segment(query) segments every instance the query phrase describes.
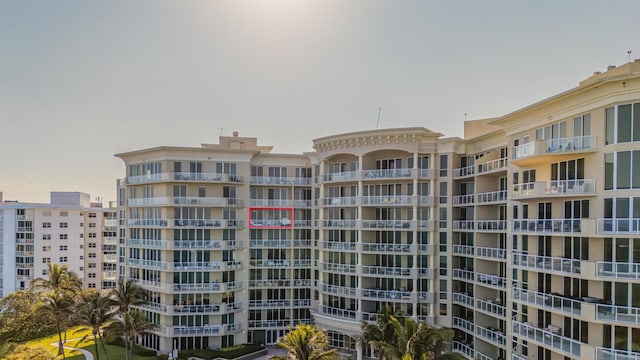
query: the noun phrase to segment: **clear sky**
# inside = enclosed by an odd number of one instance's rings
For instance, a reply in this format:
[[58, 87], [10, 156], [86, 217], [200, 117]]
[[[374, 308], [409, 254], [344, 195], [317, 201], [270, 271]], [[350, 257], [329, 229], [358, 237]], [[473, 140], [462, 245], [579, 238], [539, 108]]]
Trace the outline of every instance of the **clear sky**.
[[607, 65], [627, 63], [627, 50], [633, 50], [632, 58], [640, 58], [640, 1], [477, 1], [303, 0], [163, 1], [159, 0], [87, 1], [65, 0], [48, 1], [0, 0], [0, 188], [6, 199], [48, 202], [49, 191], [83, 191], [110, 201], [115, 198], [115, 180], [124, 176], [124, 166], [112, 154], [159, 145], [197, 146], [217, 141], [219, 135], [239, 131], [242, 136], [257, 136], [261, 145], [274, 145], [276, 152], [298, 153], [311, 150], [312, 139], [337, 133], [375, 128], [379, 106], [383, 108], [379, 127], [424, 126], [451, 136], [461, 136], [465, 112], [470, 119], [498, 116], [573, 87], [596, 71], [604, 71]]

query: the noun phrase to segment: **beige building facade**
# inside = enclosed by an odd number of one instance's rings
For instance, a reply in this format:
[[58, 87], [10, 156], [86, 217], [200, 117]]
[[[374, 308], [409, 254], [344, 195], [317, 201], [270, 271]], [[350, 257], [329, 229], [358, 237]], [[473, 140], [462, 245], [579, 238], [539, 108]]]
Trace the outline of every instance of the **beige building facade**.
[[271, 344], [297, 323], [314, 322], [326, 330], [343, 358], [375, 358], [375, 354], [357, 345], [361, 321], [373, 321], [384, 305], [408, 316], [456, 330], [452, 349], [470, 359], [639, 359], [640, 350], [640, 61], [595, 74], [577, 87], [501, 117], [465, 122], [465, 138], [449, 138], [425, 128], [380, 129], [335, 135], [313, 140], [314, 151], [303, 154], [276, 154], [247, 136], [220, 137], [219, 144], [203, 144], [199, 147], [160, 147], [119, 154], [126, 166], [126, 177], [119, 182], [120, 262], [119, 275], [135, 280], [149, 291], [152, 301], [143, 308], [161, 329], [141, 342], [163, 353], [176, 349], [225, 346], [247, 342]]

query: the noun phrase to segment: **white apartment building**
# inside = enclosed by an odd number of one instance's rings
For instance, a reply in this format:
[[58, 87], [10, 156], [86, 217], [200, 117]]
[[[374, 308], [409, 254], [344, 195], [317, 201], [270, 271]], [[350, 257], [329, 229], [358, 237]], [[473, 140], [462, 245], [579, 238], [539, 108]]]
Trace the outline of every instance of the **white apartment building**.
[[258, 146], [256, 137], [220, 137], [219, 144], [204, 144], [200, 147], [160, 147], [119, 154], [126, 166], [126, 177], [119, 182], [120, 276], [134, 279], [149, 291], [152, 302], [142, 308], [162, 327], [141, 342], [163, 353], [176, 349], [225, 346], [246, 342], [272, 344], [292, 325], [312, 321], [326, 329], [343, 358], [368, 359], [374, 354], [356, 345], [362, 321], [372, 321], [385, 304], [415, 319], [456, 330], [452, 349], [469, 359], [621, 359], [640, 360], [640, 60], [591, 76], [572, 89], [497, 118], [465, 122], [465, 138], [449, 138], [425, 128], [380, 129], [335, 135], [313, 140], [314, 152], [292, 155], [271, 153], [271, 147]]
[[77, 192], [51, 192], [51, 203], [0, 202], [0, 242], [2, 250], [1, 288], [0, 296], [19, 290], [27, 289], [33, 279], [47, 276], [47, 267], [50, 262], [65, 265], [82, 279], [84, 287], [100, 289], [113, 288], [117, 279], [117, 213], [115, 208], [110, 209], [101, 207], [100, 203], [91, 203], [89, 195]]

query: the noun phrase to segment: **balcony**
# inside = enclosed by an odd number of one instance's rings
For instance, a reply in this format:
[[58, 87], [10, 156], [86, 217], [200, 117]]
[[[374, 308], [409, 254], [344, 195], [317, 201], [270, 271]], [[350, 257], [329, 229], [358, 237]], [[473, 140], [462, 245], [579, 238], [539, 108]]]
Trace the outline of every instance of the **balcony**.
[[169, 197], [150, 197], [148, 198], [131, 198], [126, 201], [129, 207], [135, 206], [164, 206], [169, 205]]
[[242, 267], [242, 263], [238, 261], [214, 262], [210, 261], [204, 261], [200, 262], [174, 262], [168, 267], [172, 270], [178, 271], [193, 270], [206, 270], [213, 271], [234, 270]]
[[558, 311], [566, 315], [580, 315], [582, 311], [581, 310], [582, 304], [580, 301], [557, 295], [538, 292], [531, 290], [522, 289], [518, 288], [514, 288], [512, 295], [513, 300], [517, 301], [545, 309]]
[[453, 247], [453, 254], [457, 255], [466, 256], [473, 256], [475, 252], [475, 247], [470, 245], [464, 245], [454, 244]]
[[392, 290], [368, 289], [362, 289], [362, 299], [387, 300], [392, 300], [397, 301], [399, 300], [412, 301], [411, 292], [409, 291], [403, 291], [394, 289]]
[[132, 227], [167, 227], [169, 223], [170, 220], [164, 219], [128, 219], [127, 222], [127, 226]]
[[312, 200], [298, 199], [251, 199], [250, 202], [251, 206], [264, 207], [272, 207], [295, 208], [309, 208], [312, 204]]
[[476, 164], [477, 168], [477, 173], [478, 175], [487, 173], [491, 173], [499, 171], [504, 171], [507, 169], [508, 161], [507, 157], [494, 160]]
[[453, 176], [454, 178], [458, 178], [472, 176], [475, 174], [475, 165], [465, 167], [453, 169]]
[[476, 309], [497, 316], [502, 317], [506, 317], [506, 307], [502, 306], [499, 298], [497, 299], [485, 299], [487, 300], [480, 299], [476, 299], [475, 304], [476, 302]]
[[504, 332], [498, 329], [490, 327], [484, 327], [477, 324], [475, 328], [475, 333], [477, 337], [484, 340], [499, 346], [503, 346], [506, 345], [506, 338]]
[[244, 177], [233, 174], [207, 173], [175, 172], [173, 177], [175, 181], [180, 181], [216, 183], [244, 183]]
[[147, 268], [155, 270], [164, 270], [168, 269], [169, 265], [167, 262], [158, 260], [139, 259], [131, 258], [126, 258], [126, 264], [130, 266], [138, 267]]
[[476, 203], [483, 205], [489, 205], [499, 203], [503, 203], [507, 201], [507, 190], [498, 190], [500, 191], [485, 192], [476, 194]]
[[[404, 244], [382, 243], [362, 243], [362, 252], [375, 253], [393, 253], [408, 254], [412, 252], [412, 244]], [[350, 243], [353, 244], [355, 250], [355, 243]], [[339, 244], [345, 244], [344, 242]]]
[[467, 281], [474, 281], [475, 277], [475, 273], [472, 271], [467, 270], [463, 269], [453, 269], [453, 278], [455, 279]]
[[512, 197], [514, 199], [560, 197], [583, 196], [596, 195], [596, 188], [595, 179], [574, 179], [572, 180], [556, 180], [516, 184], [513, 186]]
[[322, 199], [322, 204], [325, 206], [355, 206], [359, 205], [359, 197], [353, 196], [346, 196], [344, 197], [327, 197]]
[[467, 194], [463, 195], [457, 195], [453, 196], [453, 205], [456, 206], [470, 206], [474, 204], [475, 202], [475, 195], [473, 194]]
[[596, 264], [597, 272], [597, 276], [603, 278], [633, 279], [636, 280], [640, 279], [640, 263], [618, 262], [597, 261]]
[[380, 169], [362, 170], [362, 180], [364, 181], [368, 180], [391, 179], [408, 179], [413, 177], [413, 169], [409, 168], [403, 169]]
[[362, 206], [413, 206], [413, 195], [389, 195], [387, 196], [362, 196], [361, 198]]
[[240, 323], [233, 323], [235, 324], [212, 325], [190, 326], [165, 326], [160, 328], [159, 331], [152, 331], [154, 332], [158, 332], [167, 337], [182, 336], [197, 336], [202, 335], [207, 336], [231, 334], [241, 329], [243, 325]]
[[273, 259], [263, 260], [257, 259], [254, 259], [250, 260], [250, 265], [257, 268], [268, 267], [272, 268], [273, 267], [290, 267], [291, 265], [291, 261], [287, 259]]
[[354, 242], [347, 242], [327, 241], [321, 241], [322, 248], [327, 250], [344, 251], [349, 251], [353, 252], [356, 251], [356, 243]]
[[114, 270], [115, 271], [103, 271], [102, 274], [102, 279], [105, 280], [110, 281], [114, 281], [118, 279], [118, 272]]
[[290, 320], [249, 320], [249, 328], [283, 328], [288, 327], [292, 324]]
[[242, 220], [232, 219], [175, 219], [172, 221], [174, 228], [237, 228], [241, 227], [245, 224]]
[[467, 358], [468, 359], [473, 359], [474, 357], [474, 352], [473, 348], [461, 342], [457, 341], [453, 341], [452, 344], [452, 349], [453, 351], [461, 354]]
[[358, 297], [358, 293], [359, 293], [358, 289], [345, 286], [340, 286], [321, 283], [322, 292], [325, 293], [333, 294], [335, 295], [355, 298]]
[[454, 220], [453, 223], [453, 230], [458, 231], [466, 231], [473, 232], [477, 231], [486, 232], [502, 232], [506, 231], [506, 220]]
[[330, 228], [351, 229], [355, 229], [357, 224], [357, 220], [344, 220], [339, 219], [335, 220], [322, 220], [317, 222], [324, 228]]
[[362, 274], [364, 275], [399, 276], [411, 276], [412, 272], [412, 268], [406, 267], [392, 267], [376, 266], [372, 266], [362, 265]]
[[513, 158], [512, 163], [519, 166], [533, 164], [537, 162], [550, 161], [547, 157], [552, 156], [581, 153], [596, 151], [596, 135], [583, 136], [563, 138], [532, 142], [514, 147], [513, 152]]
[[348, 274], [355, 274], [356, 272], [356, 265], [345, 264], [335, 263], [330, 263], [322, 262], [321, 264], [323, 271], [335, 272], [339, 273]]
[[533, 255], [522, 253], [513, 253], [513, 265], [520, 268], [536, 270], [544, 272], [557, 272], [569, 275], [581, 274], [581, 261], [579, 260], [569, 259], [557, 257]]
[[521, 220], [513, 220], [513, 233], [520, 233], [545, 234], [551, 234], [555, 233], [560, 234], [582, 234], [586, 232], [582, 225], [589, 222], [585, 219], [523, 219]]
[[334, 307], [327, 306], [323, 304], [320, 308], [320, 313], [327, 316], [332, 317], [343, 319], [356, 320], [357, 316], [357, 311], [351, 310], [346, 310]]
[[474, 329], [475, 327], [473, 322], [459, 317], [453, 317], [453, 328], [469, 332], [470, 333], [474, 333]]
[[285, 287], [289, 287], [291, 286], [293, 282], [291, 280], [284, 278], [280, 279], [276, 279], [254, 280], [250, 280], [249, 285], [251, 287], [262, 288]]
[[168, 181], [170, 177], [170, 173], [158, 173], [156, 174], [141, 175], [135, 176], [130, 176], [126, 178], [126, 184], [141, 184], [146, 183], [163, 182]]
[[116, 263], [118, 260], [118, 255], [116, 254], [103, 254], [103, 262], [108, 263]]
[[478, 257], [490, 259], [495, 260], [506, 260], [506, 249], [489, 247], [475, 247], [476, 256]]
[[240, 199], [233, 198], [219, 197], [173, 197], [172, 200], [173, 205], [184, 206], [202, 206], [225, 207], [240, 207], [244, 205], [244, 201]]
[[482, 273], [476, 273], [476, 278], [477, 282], [482, 284], [489, 285], [501, 288], [506, 288], [506, 282], [507, 284], [506, 278], [500, 276]]
[[226, 292], [241, 289], [242, 287], [242, 282], [237, 281], [235, 282], [228, 282], [224, 283], [217, 281], [212, 282], [196, 283], [162, 283], [161, 287], [162, 289], [177, 292]]
[[362, 229], [366, 230], [377, 229], [410, 229], [413, 221], [410, 219], [397, 219], [393, 220], [362, 220], [361, 225], [362, 223]]
[[640, 235], [640, 218], [597, 218], [597, 233], [601, 235]]
[[580, 356], [581, 350], [581, 342], [559, 335], [560, 329], [559, 327], [551, 325], [544, 329], [535, 327], [530, 324], [513, 321], [513, 333], [531, 341], [533, 341], [541, 345], [555, 349], [562, 353], [571, 355], [572, 356]]
[[325, 182], [353, 182], [359, 179], [359, 171], [349, 171], [347, 172], [336, 172], [332, 173], [324, 174], [320, 177], [320, 181]]
[[241, 243], [240, 241], [232, 240], [173, 240], [173, 249], [198, 249], [213, 250], [217, 249], [221, 250], [228, 249], [235, 249], [239, 247]]
[[635, 324], [640, 324], [640, 308], [635, 307], [621, 306], [612, 305], [596, 304], [596, 319], [609, 323], [614, 322], [620, 323]]
[[633, 352], [621, 350], [600, 347], [596, 347], [596, 360], [640, 360], [640, 352]]
[[285, 299], [280, 299], [278, 300], [253, 300], [249, 301], [249, 309], [254, 308], [252, 309], [261, 308], [277, 308], [290, 307], [293, 301]]
[[250, 181], [251, 185], [285, 185], [289, 186], [293, 185], [296, 186], [307, 185], [307, 186], [311, 184], [311, 178], [305, 177], [283, 177], [261, 176], [251, 176]]
[[456, 303], [470, 307], [474, 307], [474, 299], [473, 297], [466, 294], [467, 293], [462, 293], [454, 292], [453, 295], [453, 302]]

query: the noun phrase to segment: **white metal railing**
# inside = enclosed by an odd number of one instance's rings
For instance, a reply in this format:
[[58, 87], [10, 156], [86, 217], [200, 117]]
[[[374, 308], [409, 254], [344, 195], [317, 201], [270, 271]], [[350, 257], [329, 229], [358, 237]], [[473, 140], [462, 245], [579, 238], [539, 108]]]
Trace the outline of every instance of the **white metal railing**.
[[251, 176], [250, 181], [251, 184], [264, 185], [311, 185], [311, 178], [305, 177], [287, 177], [265, 176]]
[[362, 196], [361, 201], [363, 206], [372, 205], [407, 205], [409, 206], [413, 204], [413, 197], [410, 195], [385, 195], [381, 196]]
[[362, 170], [362, 180], [374, 179], [393, 178], [409, 178], [413, 176], [413, 170], [410, 168], [406, 169], [378, 169]]
[[128, 207], [129, 206], [152, 206], [169, 205], [169, 198], [167, 197], [151, 197], [147, 198], [143, 197], [144, 198], [131, 198], [127, 200]]
[[453, 247], [453, 253], [457, 255], [461, 255], [472, 256], [475, 254], [475, 246], [454, 244]]
[[522, 233], [526, 232], [541, 233], [580, 233], [582, 230], [581, 223], [582, 225], [582, 219], [522, 219], [520, 220], [513, 220], [513, 232]]
[[327, 182], [353, 181], [356, 181], [359, 177], [359, 172], [357, 171], [349, 171], [347, 172], [339, 172], [323, 174], [320, 181]]
[[319, 221], [322, 227], [329, 228], [355, 228], [357, 224], [357, 220], [342, 220], [338, 219], [336, 220], [325, 220]]
[[533, 255], [524, 253], [514, 252], [513, 255], [513, 265], [531, 269], [553, 271], [571, 274], [581, 274], [581, 261], [579, 260], [548, 256]]
[[581, 353], [581, 342], [562, 336], [547, 329], [538, 328], [528, 324], [515, 321], [513, 321], [513, 333], [545, 345], [553, 348], [579, 357]]
[[[407, 253], [411, 252], [411, 244], [374, 243], [362, 243], [362, 251], [367, 252], [374, 252], [395, 253]], [[353, 245], [353, 248], [355, 248], [355, 243], [349, 243]], [[339, 244], [345, 244], [344, 242]]]
[[458, 168], [454, 168], [453, 171], [453, 176], [456, 177], [461, 177], [470, 176], [475, 174], [475, 165], [465, 166], [467, 167]]
[[295, 283], [290, 280], [286, 279], [267, 279], [263, 280], [250, 280], [249, 285], [251, 287], [289, 287], [293, 283]]
[[597, 234], [640, 234], [640, 218], [597, 218]]
[[244, 177], [233, 174], [211, 173], [187, 172], [174, 172], [174, 180], [179, 181], [187, 181], [210, 182], [221, 182], [240, 183], [244, 183]]
[[453, 204], [456, 205], [461, 205], [474, 204], [475, 202], [475, 195], [473, 194], [467, 194], [463, 195], [459, 195], [453, 196]]
[[249, 262], [251, 266], [258, 267], [287, 267], [291, 266], [291, 261], [288, 259], [267, 259], [263, 260], [259, 259], [253, 259]]
[[487, 274], [483, 273], [476, 273], [476, 280], [480, 283], [505, 288], [506, 286], [506, 278], [500, 276]]
[[453, 341], [452, 344], [452, 351], [457, 352], [462, 354], [468, 358], [473, 358], [474, 352], [473, 348], [467, 345], [457, 341]]
[[475, 327], [473, 322], [459, 317], [453, 317], [453, 327], [461, 330], [465, 330], [469, 332], [473, 333]]
[[596, 194], [595, 179], [572, 179], [570, 180], [556, 180], [515, 184], [513, 187], [512, 197], [516, 198], [535, 197], [558, 196], [583, 195]]
[[418, 169], [418, 177], [422, 179], [430, 179], [434, 177], [434, 169]]
[[322, 201], [323, 205], [328, 206], [357, 206], [359, 203], [359, 197], [353, 196], [347, 196], [343, 197], [331, 197], [323, 198]]
[[357, 313], [357, 311], [340, 309], [340, 308], [331, 307], [324, 305], [323, 304], [320, 308], [320, 312], [325, 315], [332, 316], [330, 317], [335, 317], [347, 319], [356, 319]]
[[218, 197], [185, 197], [173, 197], [173, 205], [187, 205], [210, 206], [241, 206], [244, 200], [232, 198]]
[[517, 146], [514, 147], [513, 152], [513, 156], [514, 160], [517, 160], [526, 157], [534, 155], [536, 149], [535, 142], [531, 142]]
[[138, 226], [145, 226], [164, 227], [168, 226], [170, 220], [164, 219], [128, 219], [127, 224], [127, 225], [131, 227]]
[[410, 219], [397, 219], [393, 220], [362, 220], [361, 223], [363, 229], [387, 229], [391, 228], [396, 229], [398, 228], [403, 229], [401, 228], [407, 229], [411, 227], [413, 221]]
[[619, 322], [635, 324], [640, 324], [640, 308], [635, 307], [611, 305], [597, 304], [596, 307], [596, 319], [598, 320]]
[[546, 153], [560, 153], [576, 151], [595, 150], [596, 148], [596, 135], [588, 135], [586, 136], [580, 136], [563, 138], [555, 139], [548, 139], [546, 142]]
[[453, 230], [471, 231], [475, 229], [475, 221], [473, 220], [456, 220], [452, 222]]
[[324, 271], [325, 271], [354, 274], [356, 273], [356, 265], [347, 264], [331, 263], [322, 262], [321, 264]]
[[358, 289], [344, 286], [340, 286], [321, 283], [322, 290], [323, 292], [342, 296], [355, 297], [357, 297], [359, 292]]
[[127, 239], [126, 242], [127, 246], [134, 247], [142, 247], [155, 248], [159, 248], [163, 249], [168, 247], [169, 242], [166, 240], [161, 240], [141, 239]]
[[367, 289], [362, 289], [362, 296], [366, 298], [385, 299], [393, 299], [397, 300], [402, 299], [407, 300], [411, 300], [411, 291], [403, 291], [394, 289], [392, 290]]
[[506, 230], [506, 226], [507, 224], [506, 220], [476, 220], [476, 230], [485, 231], [502, 231]]
[[500, 345], [504, 346], [506, 343], [506, 338], [503, 332], [499, 330], [476, 325], [475, 330], [475, 334], [481, 338]]
[[374, 266], [370, 266], [364, 265], [360, 268], [362, 268], [362, 274], [367, 275], [375, 275], [398, 276], [410, 276], [412, 268], [406, 267], [394, 267]]
[[506, 249], [489, 247], [477, 247], [475, 248], [476, 252], [476, 256], [481, 257], [503, 260], [506, 259]]
[[640, 279], [640, 263], [616, 262], [600, 261], [596, 261], [597, 275], [598, 277], [611, 278], [638, 279]]
[[241, 242], [235, 240], [173, 240], [173, 247], [177, 249], [226, 249], [237, 248]]
[[156, 260], [141, 259], [127, 258], [126, 261], [127, 265], [141, 267], [146, 267], [156, 269], [168, 269], [169, 265], [167, 262]]
[[453, 269], [453, 277], [456, 278], [469, 281], [474, 281], [475, 277], [475, 273], [472, 271], [461, 269]]
[[279, 299], [275, 300], [271, 299], [273, 300], [250, 300], [249, 303], [249, 308], [267, 308], [290, 307], [291, 305], [291, 300], [285, 299]]
[[474, 298], [464, 293], [453, 292], [452, 297], [453, 302], [461, 303], [462, 304], [473, 307], [474, 303]]
[[552, 309], [567, 313], [579, 315], [581, 314], [581, 302], [576, 300], [556, 295], [518, 288], [514, 288], [512, 292], [512, 297], [514, 301], [518, 301], [526, 303], [530, 305], [534, 305], [541, 308]]
[[640, 360], [640, 352], [634, 352], [608, 348], [600, 347], [596, 347], [596, 360]]
[[435, 253], [435, 245], [433, 244], [418, 244], [418, 250], [420, 255], [431, 255]]
[[[333, 250], [346, 251], [356, 251], [356, 243], [354, 242], [348, 242], [326, 241], [321, 241], [321, 242], [323, 249]], [[363, 244], [363, 250], [364, 248], [364, 244]], [[374, 244], [369, 244], [372, 245]]]
[[476, 299], [476, 308], [502, 317], [506, 316], [506, 308], [500, 304], [496, 303], [496, 300], [487, 299], [487, 300], [480, 299]]
[[312, 200], [296, 199], [250, 199], [251, 206], [272, 207], [285, 207], [302, 208], [311, 207], [312, 203]]
[[497, 159], [477, 164], [478, 170], [477, 169], [478, 174], [502, 170], [506, 170], [508, 163], [508, 159], [506, 158], [499, 158], [501, 159]]
[[129, 184], [136, 184], [152, 182], [168, 181], [169, 179], [169, 173], [159, 173], [155, 174], [142, 175], [134, 176], [130, 176], [126, 178], [126, 182]]
[[494, 203], [499, 202], [503, 202], [507, 201], [507, 190], [497, 190], [499, 191], [485, 192], [476, 194], [476, 202], [479, 204]]

